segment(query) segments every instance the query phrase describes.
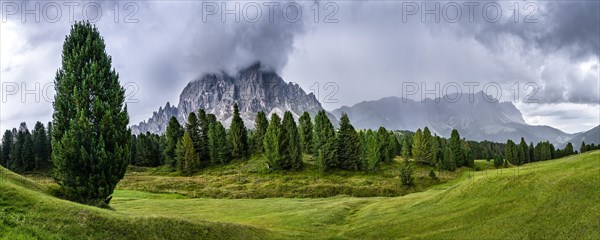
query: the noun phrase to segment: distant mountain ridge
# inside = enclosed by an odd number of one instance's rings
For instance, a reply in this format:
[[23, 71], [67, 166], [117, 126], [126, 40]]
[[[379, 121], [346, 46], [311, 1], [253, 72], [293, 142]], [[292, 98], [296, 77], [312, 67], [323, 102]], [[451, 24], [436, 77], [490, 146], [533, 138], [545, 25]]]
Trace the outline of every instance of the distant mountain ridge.
[[[323, 108], [313, 93], [307, 94], [299, 85], [285, 82], [279, 75], [272, 71], [263, 69], [260, 63], [256, 63], [232, 76], [224, 72], [205, 74], [200, 78], [191, 82], [185, 87], [180, 95], [178, 106], [173, 106], [167, 103], [164, 108], [160, 107], [149, 119], [131, 127], [133, 133], [137, 134], [147, 132], [160, 134], [165, 132], [170, 118], [174, 115], [180, 123], [185, 123], [190, 112], [196, 112], [201, 108], [207, 112], [215, 115], [219, 121], [223, 122], [225, 126], [229, 126], [232, 118], [234, 102], [239, 105], [240, 114], [248, 128], [253, 128], [256, 114], [260, 111], [266, 112], [268, 118], [273, 113], [283, 116], [284, 111], [290, 111], [297, 119], [304, 111], [308, 112], [313, 116]], [[335, 122], [335, 118], [331, 114], [330, 118]]]
[[429, 127], [432, 132], [444, 137], [449, 137], [451, 130], [455, 127], [465, 139], [480, 141], [485, 140], [500, 142], [505, 142], [509, 139], [519, 141], [522, 136], [528, 142], [537, 142], [547, 140], [558, 146], [562, 146], [575, 137], [575, 134], [565, 133], [558, 129], [547, 126], [540, 126], [528, 125], [523, 119], [521, 112], [511, 102], [492, 102], [493, 97], [480, 92], [472, 94], [462, 93], [458, 102], [448, 102], [444, 98], [428, 99], [424, 102], [394, 97], [388, 97], [373, 101], [364, 101], [349, 107], [345, 106], [332, 111], [333, 116], [339, 117], [343, 113], [347, 113], [354, 126], [359, 129], [375, 129], [381, 126], [391, 129], [415, 131], [419, 128]]

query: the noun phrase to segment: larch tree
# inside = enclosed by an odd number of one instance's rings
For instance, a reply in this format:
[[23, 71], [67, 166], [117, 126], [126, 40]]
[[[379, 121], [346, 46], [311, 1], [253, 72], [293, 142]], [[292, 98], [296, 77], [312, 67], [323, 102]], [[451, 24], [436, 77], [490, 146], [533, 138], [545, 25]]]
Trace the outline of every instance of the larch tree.
[[57, 71], [54, 84], [55, 90], [52, 137], [52, 158], [55, 168], [55, 177], [59, 184], [62, 194], [67, 198], [74, 201], [95, 205], [105, 205], [109, 203], [116, 184], [123, 178], [131, 156], [130, 151], [130, 132], [128, 128], [129, 118], [126, 105], [124, 105], [125, 89], [119, 84], [119, 76], [111, 65], [112, 60], [105, 50], [105, 44], [97, 28], [88, 22], [77, 22], [72, 27], [63, 45], [61, 68]]
[[178, 158], [178, 166], [180, 173], [187, 176], [191, 176], [195, 171], [198, 164], [198, 157], [195, 149], [194, 144], [189, 132], [186, 131], [177, 146], [177, 150], [176, 150]]

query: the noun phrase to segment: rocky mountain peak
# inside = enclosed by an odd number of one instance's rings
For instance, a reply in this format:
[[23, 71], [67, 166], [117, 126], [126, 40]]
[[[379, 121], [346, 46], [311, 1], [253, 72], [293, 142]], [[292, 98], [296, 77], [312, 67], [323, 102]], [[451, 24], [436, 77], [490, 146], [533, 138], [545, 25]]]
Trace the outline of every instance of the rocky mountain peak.
[[131, 127], [133, 132], [137, 134], [149, 131], [155, 133], [164, 133], [169, 120], [173, 115], [182, 123], [186, 123], [188, 114], [202, 108], [208, 113], [213, 113], [226, 127], [230, 124], [233, 112], [233, 105], [237, 102], [242, 117], [247, 127], [253, 128], [256, 113], [263, 110], [269, 117], [273, 112], [282, 116], [285, 111], [290, 111], [298, 118], [305, 110], [312, 115], [323, 109], [320, 103], [312, 93], [308, 95], [298, 84], [287, 83], [275, 72], [267, 69], [258, 62], [234, 74], [229, 74], [225, 72], [208, 73], [197, 79], [188, 83], [181, 93], [177, 107], [166, 104], [164, 108], [159, 108], [158, 112], [154, 112], [149, 120], [138, 124]]

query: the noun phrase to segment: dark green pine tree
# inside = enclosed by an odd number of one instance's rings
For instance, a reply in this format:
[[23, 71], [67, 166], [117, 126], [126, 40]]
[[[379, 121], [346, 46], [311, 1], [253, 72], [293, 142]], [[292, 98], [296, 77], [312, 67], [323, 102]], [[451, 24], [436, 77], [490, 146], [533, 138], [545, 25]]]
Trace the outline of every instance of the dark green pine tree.
[[465, 166], [465, 162], [464, 153], [461, 142], [459, 133], [456, 129], [452, 129], [451, 136], [449, 140], [449, 145], [454, 154], [455, 159], [456, 163], [455, 165], [457, 168], [463, 166]]
[[11, 148], [13, 147], [14, 143], [14, 138], [13, 134], [11, 130], [6, 130], [2, 138], [2, 157], [1, 155], [2, 160], [1, 165], [6, 168], [9, 168], [9, 166], [11, 162], [10, 153], [11, 155]]
[[138, 146], [137, 148], [138, 142], [138, 137], [134, 134], [131, 135], [130, 146], [130, 160], [131, 158], [130, 164], [132, 165], [136, 165], [136, 162], [138, 158]]
[[535, 149], [533, 143], [534, 142], [530, 142], [528, 149], [529, 151], [529, 162], [534, 162], [535, 160], [534, 155], [535, 157]]
[[185, 132], [187, 132], [192, 140], [194, 147], [196, 155], [199, 159], [196, 162], [199, 164], [194, 168], [199, 169], [200, 167], [201, 161], [205, 160], [199, 158], [202, 151], [202, 142], [200, 128], [200, 124], [196, 114], [194, 112], [190, 112], [188, 115], [187, 123], [185, 125]]
[[377, 134], [378, 141], [380, 145], [380, 152], [381, 162], [387, 162], [391, 161], [391, 159], [389, 153], [389, 140], [388, 135], [389, 137], [389, 132], [383, 127], [379, 127]]
[[47, 148], [46, 159], [48, 159], [50, 166], [52, 163], [52, 134], [53, 126], [51, 121], [50, 120], [47, 124], [47, 142], [46, 144]]
[[183, 136], [184, 131], [182, 127], [178, 121], [175, 117], [171, 117], [166, 129], [165, 138], [165, 147], [163, 153], [167, 165], [171, 170], [175, 170], [177, 165], [177, 161], [176, 150], [177, 144]]
[[339, 167], [343, 169], [353, 170], [358, 171], [361, 166], [361, 148], [359, 136], [355, 129], [351, 124], [347, 115], [343, 113], [340, 120], [340, 124], [336, 140], [337, 146], [337, 155]]
[[255, 121], [255, 131], [253, 137], [253, 152], [256, 153], [262, 153], [263, 151], [263, 142], [269, 123], [264, 112], [260, 111], [259, 111], [256, 116]]
[[179, 170], [182, 175], [190, 176], [194, 173], [197, 168], [198, 164], [198, 159], [193, 141], [188, 131], [186, 131], [177, 146], [178, 166]]
[[119, 83], [119, 77], [117, 73], [111, 66], [111, 57], [106, 53], [104, 41], [96, 27], [87, 22], [79, 22], [74, 24], [63, 45], [62, 60], [62, 66], [57, 72], [55, 80], [55, 88], [56, 94], [54, 99], [52, 157], [55, 168], [55, 176], [65, 197], [74, 201], [96, 205], [108, 204], [116, 184], [123, 178], [130, 159], [130, 131], [127, 126], [129, 122], [127, 108], [124, 104], [125, 90]]
[[493, 163], [495, 168], [499, 168], [503, 166], [504, 165], [504, 161], [501, 155], [499, 155], [499, 154], [495, 156], [494, 161]]
[[208, 150], [212, 165], [219, 164], [225, 164], [229, 162], [230, 156], [230, 152], [229, 145], [225, 128], [223, 126], [220, 122], [212, 122], [208, 130]]
[[388, 143], [387, 151], [388, 159], [392, 160], [396, 156], [398, 155], [399, 144], [398, 140], [393, 132], [389, 132], [388, 137], [387, 143]]
[[315, 117], [315, 136], [313, 137], [316, 141], [314, 142], [315, 146], [314, 149], [315, 149], [314, 153], [317, 154], [317, 164], [320, 171], [323, 172], [328, 170], [337, 166], [336, 150], [335, 139], [335, 131], [332, 124], [324, 110], [321, 110]]
[[199, 108], [201, 109], [198, 109], [197, 117], [199, 121], [200, 127], [200, 152], [199, 157], [205, 162], [213, 162], [210, 158], [208, 142], [208, 136], [212, 122], [209, 120], [208, 115], [204, 110], [205, 109]]
[[452, 148], [453, 147], [447, 146], [446, 147], [444, 151], [444, 155], [443, 159], [444, 165], [444, 169], [450, 171], [454, 171], [456, 170], [456, 166], [455, 153]]
[[510, 163], [516, 165], [520, 165], [519, 158], [519, 151], [517, 146], [513, 141], [509, 139], [507, 141], [505, 153], [505, 159]]
[[474, 166], [474, 157], [473, 152], [470, 146], [469, 142], [463, 139], [461, 142], [462, 146], [464, 161], [464, 165], [468, 167], [473, 168]]
[[284, 159], [284, 164], [281, 168], [287, 170], [296, 170], [302, 168], [302, 152], [298, 130], [295, 121], [290, 111], [285, 111], [284, 117], [282, 121], [281, 136], [280, 149], [283, 153]]
[[30, 134], [25, 122], [22, 122], [19, 127], [19, 131], [13, 131], [13, 135], [15, 135], [15, 142], [11, 150], [10, 156], [11, 154], [9, 165], [9, 169], [16, 172], [23, 172], [28, 170], [29, 161], [33, 161], [33, 159], [25, 159], [24, 154], [25, 142]]
[[587, 148], [586, 144], [584, 143], [586, 142], [582, 142], [580, 148], [580, 153], [582, 153], [586, 152]]
[[231, 156], [235, 159], [245, 159], [248, 155], [248, 142], [247, 131], [242, 118], [240, 116], [237, 103], [233, 107], [233, 118], [231, 123], [230, 130], [228, 135], [231, 148]]
[[25, 140], [23, 146], [21, 159], [22, 161], [22, 167], [23, 167], [22, 171], [30, 171], [35, 170], [35, 146], [34, 144], [32, 135], [30, 133], [26, 133], [28, 134], [25, 134]]
[[47, 143], [47, 136], [44, 124], [38, 121], [35, 125], [32, 135], [33, 139], [33, 143], [34, 149], [33, 148], [34, 159], [34, 163], [33, 170], [39, 170], [43, 168], [48, 166], [49, 160], [47, 157], [48, 148]]
[[570, 143], [572, 142], [568, 142], [564, 149], [564, 153], [563, 151], [564, 156], [568, 156], [574, 154], [574, 148], [572, 144]]
[[375, 172], [379, 170], [379, 166], [381, 162], [382, 156], [381, 158], [380, 143], [378, 142], [378, 138], [377, 133], [370, 132], [366, 135], [368, 135], [366, 151], [366, 170], [370, 172]]
[[518, 147], [519, 160], [519, 164], [525, 164], [529, 162], [530, 162], [529, 155], [529, 151], [528, 146], [523, 137], [522, 136]]
[[283, 161], [285, 161], [282, 150], [280, 147], [282, 126], [280, 117], [276, 113], [272, 113], [270, 121], [265, 136], [263, 140], [263, 146], [265, 155], [269, 169], [280, 170]]
[[308, 112], [304, 112], [302, 116], [299, 119], [299, 125], [298, 127], [300, 135], [300, 140], [303, 152], [308, 154], [312, 154], [313, 144], [312, 138], [313, 136], [313, 124], [309, 113]]

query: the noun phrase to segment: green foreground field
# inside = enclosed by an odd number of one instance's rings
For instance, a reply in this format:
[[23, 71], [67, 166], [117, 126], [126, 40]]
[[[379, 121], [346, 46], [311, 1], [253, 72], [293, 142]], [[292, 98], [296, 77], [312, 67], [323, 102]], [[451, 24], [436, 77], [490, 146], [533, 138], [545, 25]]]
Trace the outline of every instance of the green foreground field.
[[[7, 239], [250, 239], [280, 239], [284, 238], [321, 239], [396, 239], [400, 238], [453, 239], [600, 239], [600, 150], [554, 160], [505, 169], [465, 172], [460, 178], [430, 187], [424, 191], [396, 197], [358, 197], [340, 196], [325, 198], [208, 199], [204, 198], [189, 198], [184, 194], [153, 193], [135, 190], [116, 190], [111, 206], [116, 210], [104, 210], [60, 200], [48, 194], [48, 187], [0, 168], [0, 237]], [[488, 166], [486, 162], [477, 162], [482, 166]]]

